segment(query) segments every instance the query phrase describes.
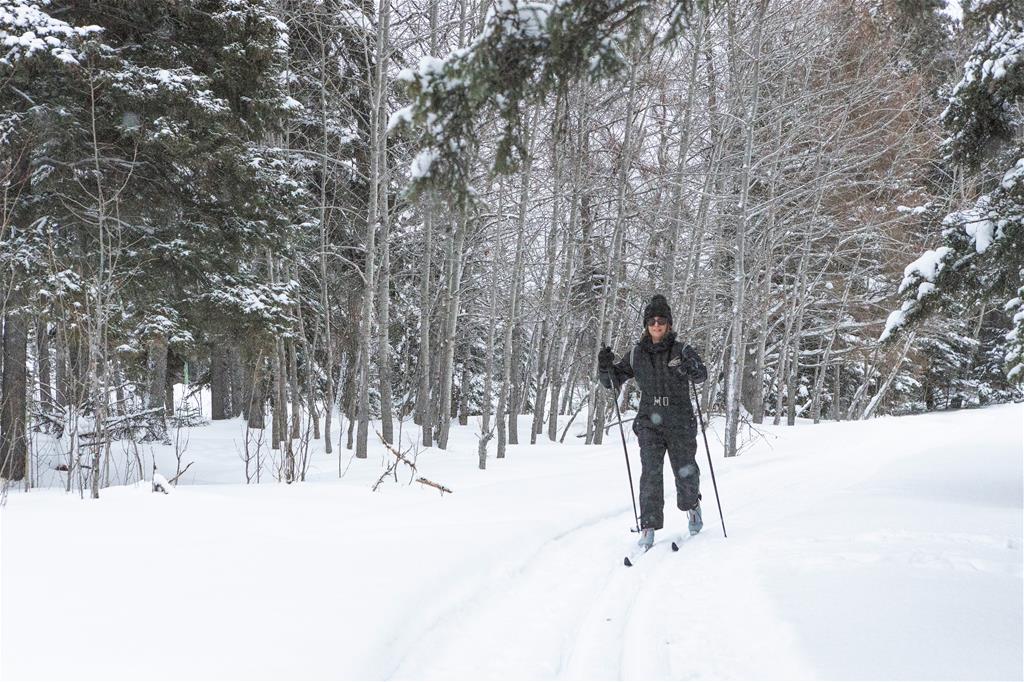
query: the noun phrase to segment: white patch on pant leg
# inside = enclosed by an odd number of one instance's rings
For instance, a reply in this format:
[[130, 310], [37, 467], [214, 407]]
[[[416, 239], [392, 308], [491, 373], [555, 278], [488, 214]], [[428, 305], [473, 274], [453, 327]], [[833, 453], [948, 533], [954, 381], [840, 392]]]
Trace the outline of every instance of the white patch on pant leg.
[[659, 412], [651, 412], [650, 419], [653, 425], [660, 425], [662, 422], [662, 418]]
[[686, 464], [678, 470], [678, 474], [680, 478], [688, 478], [696, 473], [696, 467], [690, 464]]

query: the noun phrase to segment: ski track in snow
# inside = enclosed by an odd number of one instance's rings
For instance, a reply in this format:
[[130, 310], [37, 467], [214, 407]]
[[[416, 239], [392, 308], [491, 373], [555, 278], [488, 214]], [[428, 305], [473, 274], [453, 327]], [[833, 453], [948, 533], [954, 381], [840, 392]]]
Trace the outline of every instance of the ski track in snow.
[[[803, 662], [792, 632], [780, 623], [752, 573], [753, 557], [707, 532], [692, 538], [669, 534], [631, 569], [621, 565], [621, 547], [606, 540], [616, 532], [621, 511], [585, 523], [548, 541], [537, 552], [518, 561], [497, 586], [490, 581], [425, 628], [388, 677], [400, 679], [654, 679], [757, 678], [766, 668], [789, 679], [807, 679], [814, 676]], [[715, 641], [739, 621], [760, 633], [756, 642]], [[714, 576], [702, 575], [702, 567], [712, 555], [729, 570]], [[465, 658], [469, 651], [487, 666], [466, 671]], [[529, 631], [516, 630], [512, 647], [503, 635], [509, 624]], [[679, 553], [672, 553], [669, 541], [675, 536], [682, 544]], [[679, 575], [692, 574], [692, 580], [678, 580]], [[586, 551], [598, 546], [600, 553]], [[723, 647], [732, 651], [723, 657]]]
[[[549, 539], [529, 555], [517, 557], [514, 563], [504, 562], [505, 567], [480, 581], [470, 593], [461, 597], [456, 604], [416, 628], [415, 644], [407, 648], [387, 677], [401, 679], [488, 679], [517, 677], [522, 663], [530, 663], [533, 672], [536, 658], [558, 656], [561, 649], [559, 633], [564, 631], [563, 619], [571, 600], [585, 598], [597, 583], [605, 587], [612, 574], [597, 562], [581, 562], [580, 557], [593, 554], [587, 549], [607, 544], [608, 537], [620, 534], [624, 509], [616, 509], [579, 524]], [[532, 629], [529, 646], [509, 649], [501, 636], [503, 623], [525, 623]], [[463, 659], [467, 646], [490, 665], [487, 670], [475, 669], [466, 677]], [[541, 676], [555, 675], [550, 665], [543, 665], [548, 671]], [[525, 609], [522, 620], [508, 615], [521, 612]], [[523, 671], [524, 676], [533, 677], [538, 673]], [[532, 653], [525, 659], [520, 648]], [[554, 652], [544, 652], [555, 642]], [[480, 656], [481, 648], [488, 653]]]

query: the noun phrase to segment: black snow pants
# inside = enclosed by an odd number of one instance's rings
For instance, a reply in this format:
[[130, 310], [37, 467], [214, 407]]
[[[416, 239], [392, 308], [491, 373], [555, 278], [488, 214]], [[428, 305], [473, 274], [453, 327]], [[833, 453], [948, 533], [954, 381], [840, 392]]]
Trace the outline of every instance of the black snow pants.
[[638, 437], [642, 469], [640, 481], [640, 492], [641, 528], [662, 529], [664, 519], [663, 463], [667, 451], [676, 487], [676, 506], [682, 511], [688, 511], [696, 507], [700, 499], [699, 488], [699, 471], [695, 457], [697, 449], [696, 430], [669, 429], [639, 424], [635, 430]]

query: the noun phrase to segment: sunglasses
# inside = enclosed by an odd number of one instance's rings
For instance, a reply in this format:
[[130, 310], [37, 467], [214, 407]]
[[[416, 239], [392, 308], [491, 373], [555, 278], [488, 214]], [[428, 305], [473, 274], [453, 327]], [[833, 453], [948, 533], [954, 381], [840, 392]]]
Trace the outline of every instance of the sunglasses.
[[648, 320], [648, 326], [665, 326], [669, 324], [667, 318], [661, 317], [653, 317]]

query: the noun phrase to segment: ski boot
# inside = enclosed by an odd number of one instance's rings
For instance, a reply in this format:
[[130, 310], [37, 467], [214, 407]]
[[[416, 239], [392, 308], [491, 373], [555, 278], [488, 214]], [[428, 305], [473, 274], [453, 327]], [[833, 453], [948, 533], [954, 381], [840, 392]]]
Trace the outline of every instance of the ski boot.
[[703, 527], [701, 509], [699, 502], [698, 504], [694, 509], [687, 511], [688, 523], [689, 532], [691, 536], [695, 535], [700, 532]]
[[654, 542], [655, 529], [646, 528], [641, 530], [640, 538], [638, 541], [638, 545], [645, 551], [650, 549]]

